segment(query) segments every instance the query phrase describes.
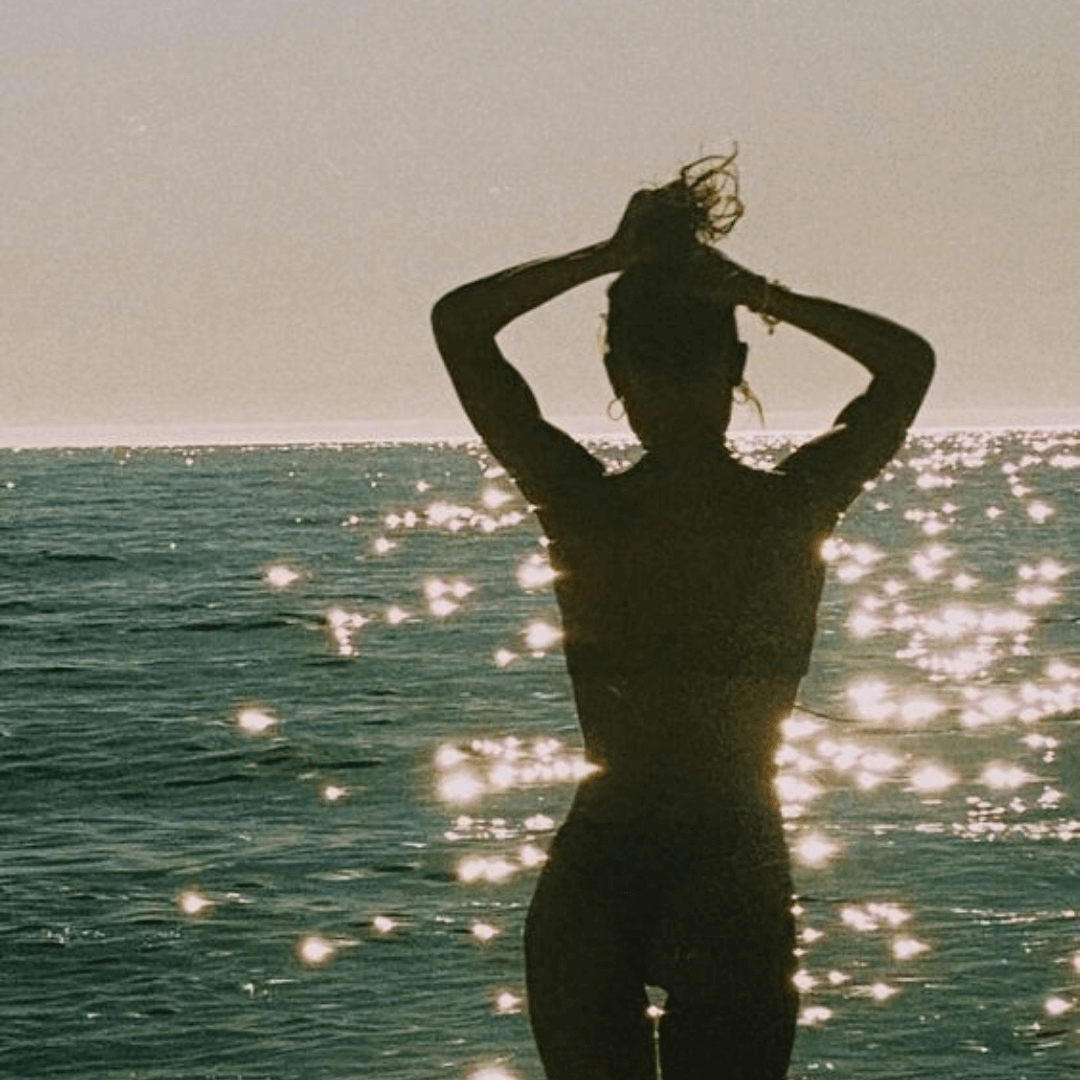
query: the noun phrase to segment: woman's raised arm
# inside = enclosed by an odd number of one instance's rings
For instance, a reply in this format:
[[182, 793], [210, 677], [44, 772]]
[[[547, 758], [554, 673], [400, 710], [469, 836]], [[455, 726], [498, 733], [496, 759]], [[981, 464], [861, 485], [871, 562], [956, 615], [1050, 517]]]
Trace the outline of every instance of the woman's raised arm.
[[906, 428], [913, 420], [929, 387], [935, 368], [934, 352], [928, 342], [916, 333], [885, 318], [830, 300], [802, 295], [783, 288], [776, 288], [766, 283], [760, 293], [761, 298], [756, 309], [769, 320], [777, 320], [799, 328], [841, 351], [859, 363], [871, 373], [875, 388], [888, 395], [897, 422]]
[[816, 501], [831, 512], [842, 512], [900, 449], [930, 385], [936, 364], [932, 348], [921, 336], [885, 318], [829, 300], [805, 296], [769, 286], [761, 310], [766, 317], [793, 325], [845, 353], [864, 367], [872, 376], [868, 389], [845, 406], [828, 432], [795, 450], [780, 466], [787, 475], [803, 477], [815, 494]]
[[934, 353], [929, 343], [916, 333], [883, 317], [827, 299], [803, 295], [769, 282], [766, 278], [748, 271], [714, 249], [701, 247], [690, 258], [690, 271], [700, 273], [703, 291], [719, 293], [732, 304], [739, 304], [760, 315], [770, 324], [782, 322], [804, 331], [851, 357], [869, 371], [875, 382], [886, 385], [899, 417], [906, 427], [914, 417], [932, 380], [935, 364]]
[[[616, 247], [609, 240], [567, 254], [510, 268], [453, 290], [441, 298], [432, 309], [432, 323], [435, 339], [456, 391], [474, 427], [486, 441], [500, 443], [502, 432], [540, 421], [535, 397], [517, 370], [506, 360], [495, 343], [495, 335], [511, 321], [574, 287], [599, 276], [620, 270]], [[491, 447], [498, 456], [498, 446]]]
[[734, 263], [713, 249], [702, 248], [691, 256], [706, 290], [757, 313], [771, 324], [780, 322], [799, 328], [856, 360], [872, 375], [870, 386], [841, 411], [830, 431], [796, 450], [781, 466], [789, 474], [800, 473], [813, 483], [823, 503], [838, 511], [844, 508], [899, 449], [930, 385], [935, 368], [934, 352], [928, 342], [915, 332], [880, 316], [827, 299], [803, 295], [776, 285]]
[[675, 242], [665, 201], [653, 191], [639, 191], [631, 199], [614, 235], [609, 239], [569, 253], [516, 266], [454, 289], [436, 302], [431, 316], [435, 339], [458, 396], [475, 429], [533, 502], [541, 504], [553, 491], [573, 481], [575, 475], [594, 475], [600, 465], [568, 436], [542, 420], [534, 394], [518, 371], [505, 359], [494, 340], [498, 332], [510, 322], [572, 288], [603, 275], [621, 272], [637, 262], [667, 251]]
[[455, 386], [471, 418], [475, 412], [485, 421], [488, 400], [493, 394], [505, 405], [511, 405], [522, 389], [519, 376], [491, 344], [496, 334], [511, 321], [577, 286], [601, 276], [625, 270], [639, 261], [655, 257], [681, 241], [677, 235], [673, 236], [668, 203], [658, 191], [642, 190], [632, 196], [614, 234], [608, 239], [563, 255], [518, 265], [452, 290], [436, 303], [431, 316], [435, 338]]

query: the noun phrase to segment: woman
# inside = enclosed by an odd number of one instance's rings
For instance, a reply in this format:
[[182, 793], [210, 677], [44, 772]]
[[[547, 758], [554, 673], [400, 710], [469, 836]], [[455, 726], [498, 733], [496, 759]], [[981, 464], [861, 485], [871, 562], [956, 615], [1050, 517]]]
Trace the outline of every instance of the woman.
[[[929, 385], [935, 360], [921, 337], [875, 315], [780, 288], [733, 263], [703, 242], [715, 222], [716, 173], [693, 181], [686, 169], [672, 185], [635, 194], [612, 238], [577, 251], [506, 270], [446, 294], [433, 309], [434, 336], [471, 422], [533, 506], [550, 542], [568, 666], [588, 759], [598, 768], [580, 787], [539, 881], [526, 926], [527, 982], [532, 1026], [549, 1080], [654, 1080], [656, 1065], [646, 986], [668, 992], [658, 1036], [663, 1080], [784, 1077], [797, 1019], [792, 886], [773, 774], [780, 729], [808, 664], [823, 576], [821, 546], [848, 505], [898, 449]], [[498, 350], [496, 335], [506, 324], [576, 285], [612, 272], [620, 275], [609, 289], [607, 371], [645, 453], [634, 467], [611, 476], [585, 448], [543, 420], [528, 386]], [[871, 374], [870, 387], [843, 410], [832, 429], [766, 472], [741, 465], [724, 444], [734, 393], [743, 383], [746, 349], [736, 336], [736, 306], [801, 329], [853, 358]]]

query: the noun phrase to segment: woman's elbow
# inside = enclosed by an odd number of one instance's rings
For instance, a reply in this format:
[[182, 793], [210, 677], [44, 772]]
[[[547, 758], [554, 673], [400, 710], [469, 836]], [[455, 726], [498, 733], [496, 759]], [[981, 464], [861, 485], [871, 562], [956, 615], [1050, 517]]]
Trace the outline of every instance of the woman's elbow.
[[905, 425], [910, 424], [923, 403], [933, 378], [936, 362], [934, 350], [927, 341], [915, 334], [911, 334], [906, 339], [891, 351], [888, 365], [878, 370], [871, 384], [871, 394], [888, 403], [888, 408], [904, 419]]
[[473, 352], [485, 341], [493, 337], [486, 329], [476, 309], [463, 294], [460, 288], [444, 295], [434, 304], [431, 314], [431, 325], [436, 342], [444, 357], [461, 351]]
[[912, 356], [910, 364], [913, 377], [921, 384], [924, 394], [932, 381], [936, 368], [936, 356], [933, 348], [930, 343], [921, 337], [917, 337], [912, 352]]
[[934, 350], [926, 340], [916, 336], [903, 356], [903, 362], [895, 367], [891, 394], [895, 403], [908, 415], [907, 423], [911, 422], [925, 400], [935, 372], [936, 362]]
[[906, 384], [914, 388], [919, 388], [924, 394], [932, 379], [935, 371], [936, 361], [934, 350], [928, 341], [912, 331], [905, 331], [903, 337], [894, 343], [887, 369], [890, 373], [890, 378], [899, 384]]
[[452, 340], [459, 335], [462, 324], [461, 313], [454, 301], [454, 293], [448, 293], [441, 297], [434, 305], [431, 312], [431, 324], [433, 333], [437, 343], [442, 346], [444, 342]]

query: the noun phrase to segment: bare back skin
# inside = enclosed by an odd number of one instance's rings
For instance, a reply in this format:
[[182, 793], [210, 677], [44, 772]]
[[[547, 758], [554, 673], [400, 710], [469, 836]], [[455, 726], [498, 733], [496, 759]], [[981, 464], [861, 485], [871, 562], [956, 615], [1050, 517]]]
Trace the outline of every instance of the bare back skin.
[[565, 637], [565, 650], [588, 759], [601, 768], [580, 797], [597, 816], [640, 817], [646, 806], [671, 815], [698, 813], [704, 799], [723, 804], [771, 797], [779, 723], [789, 712], [808, 660], [823, 572], [819, 549], [826, 525], [784, 477], [748, 469], [719, 452], [676, 471], [647, 456], [635, 469], [595, 484], [577, 521], [546, 520]]

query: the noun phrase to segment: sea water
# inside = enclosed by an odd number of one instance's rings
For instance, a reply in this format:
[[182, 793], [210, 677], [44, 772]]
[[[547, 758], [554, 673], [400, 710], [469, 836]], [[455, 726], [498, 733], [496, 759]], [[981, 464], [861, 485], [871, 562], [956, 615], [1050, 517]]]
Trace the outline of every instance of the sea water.
[[[535, 875], [584, 765], [561, 654], [550, 572], [537, 526], [511, 485], [477, 445], [0, 451], [0, 1074], [11, 1077], [282, 1080], [325, 1078], [540, 1080], [525, 1013], [520, 933]], [[849, 514], [825, 553], [832, 564], [814, 660], [780, 754], [780, 784], [799, 890], [801, 1014], [793, 1077], [1051, 1080], [1080, 1075], [1080, 494], [1080, 432], [954, 432], [917, 436]], [[750, 461], [765, 464], [784, 451], [784, 439], [760, 437], [742, 446]], [[595, 449], [615, 469], [632, 453], [607, 444]]]

